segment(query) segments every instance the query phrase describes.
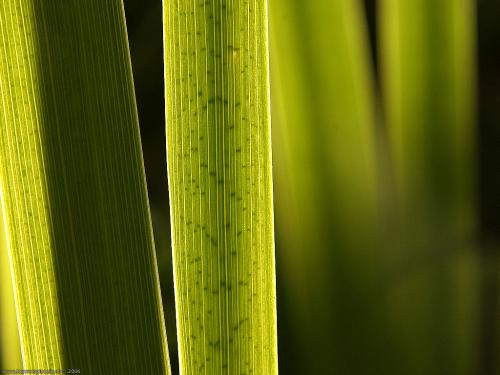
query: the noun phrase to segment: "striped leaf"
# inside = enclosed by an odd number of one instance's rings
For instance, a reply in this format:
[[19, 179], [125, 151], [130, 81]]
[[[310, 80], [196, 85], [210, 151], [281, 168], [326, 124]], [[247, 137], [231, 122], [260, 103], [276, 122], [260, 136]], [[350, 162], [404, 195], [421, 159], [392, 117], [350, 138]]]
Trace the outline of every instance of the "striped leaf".
[[169, 370], [166, 340], [142, 157], [122, 0], [102, 1], [98, 0], [53, 2], [24, 0], [2, 0], [0, 8], [0, 177], [15, 287], [24, 362], [24, 367], [30, 369], [80, 368], [82, 373], [133, 373], [166, 374]]
[[164, 28], [167, 140], [176, 300], [181, 373], [227, 374], [277, 374], [277, 367], [274, 254], [267, 30], [267, 0], [237, 1], [216, 0], [201, 2], [178, 0], [164, 2]]

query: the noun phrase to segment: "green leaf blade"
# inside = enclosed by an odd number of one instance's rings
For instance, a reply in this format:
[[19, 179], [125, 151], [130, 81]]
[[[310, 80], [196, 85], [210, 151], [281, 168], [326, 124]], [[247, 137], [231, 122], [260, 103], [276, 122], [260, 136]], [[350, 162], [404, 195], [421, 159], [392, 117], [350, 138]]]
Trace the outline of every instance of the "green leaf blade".
[[88, 373], [143, 372], [162, 374], [169, 373], [168, 356], [140, 142], [134, 93], [122, 1], [68, 1], [59, 5], [23, 0], [8, 0], [0, 5], [0, 78], [2, 111], [0, 135], [0, 175], [16, 288], [25, 368], [57, 369], [74, 367]]
[[275, 374], [277, 369], [274, 250], [267, 39], [267, 6], [265, 1], [243, 2], [229, 2], [213, 1], [200, 4], [186, 0], [175, 2], [164, 2], [167, 138], [173, 246], [181, 373], [256, 373]]

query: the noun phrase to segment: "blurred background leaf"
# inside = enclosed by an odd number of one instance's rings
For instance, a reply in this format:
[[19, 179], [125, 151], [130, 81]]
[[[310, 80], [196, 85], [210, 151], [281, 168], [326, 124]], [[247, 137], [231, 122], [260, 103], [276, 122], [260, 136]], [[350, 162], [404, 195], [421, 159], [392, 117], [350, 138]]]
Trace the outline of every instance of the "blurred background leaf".
[[396, 245], [395, 266], [405, 273], [391, 295], [404, 351], [411, 354], [416, 364], [405, 373], [446, 374], [473, 374], [477, 369], [475, 348], [477, 340], [478, 298], [478, 264], [476, 184], [476, 114], [475, 110], [476, 80], [475, 2], [471, 0], [380, 0], [379, 7], [380, 70], [382, 86], [384, 115], [387, 125], [391, 160], [394, 164], [396, 213], [397, 223], [391, 242]]
[[390, 322], [384, 322], [381, 266], [384, 258], [380, 244], [381, 222], [377, 181], [377, 143], [374, 84], [364, 11], [360, 2], [348, 0], [333, 1], [321, 0], [312, 2], [271, 0], [270, 5], [271, 23], [270, 27], [275, 175], [276, 227], [279, 247], [278, 258], [281, 292], [280, 307], [290, 315], [281, 315], [282, 334], [279, 343], [285, 352], [294, 351], [297, 355], [282, 362], [282, 371], [289, 373], [377, 374], [387, 370], [381, 353], [383, 338], [390, 333], [384, 328]]

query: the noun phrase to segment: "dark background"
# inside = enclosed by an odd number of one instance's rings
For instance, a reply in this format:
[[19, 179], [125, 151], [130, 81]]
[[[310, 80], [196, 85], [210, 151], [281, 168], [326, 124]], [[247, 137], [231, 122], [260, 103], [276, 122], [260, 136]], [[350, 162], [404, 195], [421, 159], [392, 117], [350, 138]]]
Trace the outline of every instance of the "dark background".
[[[162, 11], [161, 0], [125, 0], [125, 4], [137, 99], [150, 202], [152, 211], [166, 318], [172, 368], [177, 373], [178, 366], [175, 325], [175, 315], [170, 240], [164, 109], [162, 36]], [[500, 247], [500, 2], [496, 0], [478, 0], [478, 68], [479, 96], [478, 142], [479, 158], [478, 175], [481, 224], [480, 238], [482, 257], [487, 271], [489, 265], [496, 264]], [[492, 327], [490, 322], [499, 322], [498, 266], [490, 272], [484, 272], [482, 283], [483, 325], [479, 351], [482, 374], [494, 374], [494, 367], [499, 348], [493, 333], [498, 332], [498, 328]], [[376, 70], [376, 0], [365, 0], [374, 65]], [[287, 373], [287, 359], [294, 355], [286, 344], [279, 347], [279, 357], [282, 373]], [[278, 301], [281, 287], [279, 278], [280, 260], [285, 250], [277, 244], [278, 290]], [[287, 342], [288, 334], [279, 326], [279, 338], [281, 343]], [[279, 321], [287, 321], [287, 312], [278, 307]]]

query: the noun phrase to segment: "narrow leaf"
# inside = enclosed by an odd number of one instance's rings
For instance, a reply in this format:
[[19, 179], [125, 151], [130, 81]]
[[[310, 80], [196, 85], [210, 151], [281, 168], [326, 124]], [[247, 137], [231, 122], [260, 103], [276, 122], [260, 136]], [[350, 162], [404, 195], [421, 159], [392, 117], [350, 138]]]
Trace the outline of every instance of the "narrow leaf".
[[274, 250], [267, 35], [267, 0], [239, 1], [216, 0], [203, 2], [180, 0], [164, 2], [165, 58], [167, 139], [176, 298], [181, 374], [201, 373], [208, 374], [232, 373], [277, 374]]
[[395, 170], [401, 234], [399, 253], [413, 265], [405, 274], [407, 299], [400, 301], [399, 308], [403, 314], [396, 318], [406, 345], [413, 350], [416, 366], [411, 373], [442, 374], [476, 374], [474, 341], [476, 336], [477, 302], [477, 260], [472, 252], [476, 226], [474, 191], [475, 99], [475, 0], [382, 0], [379, 11], [381, 65], [385, 115], [387, 121]]
[[13, 271], [25, 369], [80, 368], [83, 374], [130, 373], [169, 374], [165, 332], [143, 165], [122, 0], [67, 0], [60, 2], [21, 0], [3, 0], [0, 4], [0, 176]]
[[315, 374], [374, 374], [387, 373], [388, 365], [381, 358], [390, 351], [388, 344], [381, 345], [381, 339], [388, 328], [381, 315], [384, 302], [376, 299], [381, 295], [380, 263], [383, 258], [378, 241], [379, 224], [378, 209], [376, 135], [373, 81], [363, 10], [359, 1], [345, 0], [322, 0], [308, 1], [270, 0], [271, 31], [271, 57], [274, 147], [276, 178], [276, 211], [280, 270], [284, 285], [281, 309], [291, 316], [292, 325], [282, 328], [288, 339], [281, 341], [281, 348], [288, 353], [301, 353], [290, 359], [290, 371]]
[[445, 229], [455, 237], [470, 237], [475, 225], [473, 190], [474, 109], [475, 93], [474, 0], [448, 0], [437, 2], [430, 0], [382, 0], [380, 8], [381, 65], [383, 80], [385, 110], [393, 149], [399, 188], [404, 209], [408, 210], [414, 225], [432, 227], [439, 221], [440, 225], [438, 231]]

